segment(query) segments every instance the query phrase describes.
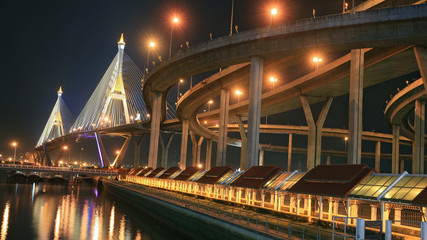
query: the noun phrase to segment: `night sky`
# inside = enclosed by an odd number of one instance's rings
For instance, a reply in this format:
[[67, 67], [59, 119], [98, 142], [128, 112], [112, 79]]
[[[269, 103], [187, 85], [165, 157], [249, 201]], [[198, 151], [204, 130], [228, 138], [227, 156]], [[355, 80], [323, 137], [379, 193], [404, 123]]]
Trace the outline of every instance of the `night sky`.
[[[126, 45], [125, 51], [140, 68], [144, 68], [147, 55], [147, 39], [155, 39], [158, 46], [156, 56], [167, 58], [170, 32], [170, 19], [174, 14], [180, 17], [180, 26], [174, 30], [173, 41], [173, 49], [177, 49], [180, 44], [190, 41], [190, 46], [209, 40], [209, 33], [213, 33], [213, 38], [229, 34], [231, 0], [177, 0], [173, 1], [159, 0], [154, 1], [132, 0], [113, 1], [109, 0], [64, 0], [60, 1], [2, 0], [0, 4], [0, 13], [2, 36], [1, 88], [0, 101], [1, 107], [0, 130], [0, 154], [9, 155], [13, 152], [9, 142], [16, 140], [19, 144], [18, 152], [21, 155], [35, 146], [57, 98], [57, 90], [61, 85], [64, 92], [63, 97], [74, 117], [78, 115], [116, 54], [120, 34], [124, 33]], [[286, 0], [279, 1], [257, 0], [235, 0], [235, 10], [234, 25], [239, 25], [239, 32], [269, 24], [269, 9], [273, 2], [279, 8], [277, 23], [312, 17], [312, 8], [318, 16], [341, 12], [341, 0]], [[366, 130], [376, 129], [383, 132], [391, 131], [385, 123], [382, 112], [385, 106], [385, 101], [391, 90], [402, 86], [401, 81], [393, 81], [387, 84], [383, 94], [376, 94], [376, 104], [366, 108], [373, 114], [366, 117], [372, 123], [365, 127]], [[334, 101], [331, 110], [332, 118], [328, 116], [325, 126], [347, 127], [347, 115], [341, 113], [343, 107], [347, 113], [348, 97], [342, 96], [340, 101]], [[295, 118], [288, 121], [293, 124], [306, 124], [302, 110], [296, 110], [298, 116], [302, 116], [302, 121]], [[169, 156], [177, 155], [172, 151]], [[179, 135], [174, 142], [178, 143]]]

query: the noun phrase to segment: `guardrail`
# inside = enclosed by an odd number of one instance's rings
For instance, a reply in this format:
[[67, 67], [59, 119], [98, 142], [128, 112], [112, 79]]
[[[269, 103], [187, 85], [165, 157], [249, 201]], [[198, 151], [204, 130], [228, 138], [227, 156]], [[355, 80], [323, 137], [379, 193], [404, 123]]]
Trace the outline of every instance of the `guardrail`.
[[[133, 185], [139, 188], [143, 188], [143, 191], [138, 191], [138, 192], [168, 201], [199, 212], [207, 213], [216, 217], [238, 223], [242, 225], [247, 225], [260, 231], [291, 237], [297, 237], [303, 239], [314, 239], [318, 240], [327, 239], [356, 239], [355, 236], [348, 234], [337, 233], [313, 227], [283, 219], [253, 212], [246, 210], [221, 204], [213, 203], [207, 200], [203, 200], [177, 193], [169, 192], [147, 187], [137, 184], [128, 183], [129, 185]], [[132, 190], [136, 190], [133, 187]]]
[[59, 167], [43, 166], [31, 165], [11, 164], [0, 164], [0, 169], [22, 170], [40, 171], [61, 172], [79, 173], [88, 174], [110, 175], [116, 175], [119, 173], [116, 171], [109, 170], [93, 169], [74, 168], [72, 167]]

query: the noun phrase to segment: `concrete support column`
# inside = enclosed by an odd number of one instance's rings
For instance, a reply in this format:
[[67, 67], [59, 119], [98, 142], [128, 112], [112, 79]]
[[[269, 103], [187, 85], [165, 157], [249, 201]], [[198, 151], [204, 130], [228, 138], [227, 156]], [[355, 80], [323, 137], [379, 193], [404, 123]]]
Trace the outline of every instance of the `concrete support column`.
[[160, 166], [166, 168], [167, 168], [168, 156], [170, 146], [173, 139], [174, 135], [172, 132], [167, 139], [166, 143], [165, 145], [164, 139], [163, 139], [160, 134], [161, 142], [160, 140], [161, 146], [161, 161]]
[[349, 130], [348, 153], [348, 164], [361, 164], [361, 146], [362, 142], [361, 135], [363, 126], [362, 123], [363, 92], [364, 68], [364, 49], [352, 49], [351, 52], [350, 84], [349, 91]]
[[262, 84], [263, 74], [263, 58], [257, 56], [253, 56], [251, 60], [250, 80], [249, 89], [249, 100], [248, 123], [248, 132], [247, 159], [245, 169], [249, 169], [250, 167], [258, 165], [258, 155], [259, 139], [260, 125], [261, 103]]
[[312, 200], [310, 195], [308, 195], [308, 196], [305, 200], [305, 206], [307, 211], [307, 215], [309, 219], [309, 222], [311, 222], [312, 212]]
[[413, 145], [413, 169], [412, 174], [424, 174], [424, 151], [425, 119], [425, 101], [417, 100], [415, 102], [415, 114], [414, 121], [415, 135]]
[[298, 215], [299, 214], [300, 200], [300, 196], [301, 195], [297, 194], [296, 199], [296, 214]]
[[400, 145], [399, 141], [400, 135], [400, 125], [397, 125], [393, 124], [393, 129], [392, 148], [392, 173], [399, 173], [399, 153]]
[[417, 62], [419, 69], [420, 73], [424, 83], [425, 91], [427, 91], [427, 49], [424, 47], [416, 46], [418, 47], [414, 47], [414, 51]]
[[380, 168], [381, 152], [381, 143], [379, 140], [377, 143], [376, 141], [375, 156], [375, 168], [377, 172], [380, 172]]
[[144, 134], [140, 136], [139, 141], [138, 139], [137, 141], [135, 136], [133, 137], [134, 151], [134, 156], [133, 167], [135, 168], [139, 166], [141, 164], [139, 163], [140, 159], [141, 146], [142, 144], [145, 136]]
[[259, 166], [263, 166], [264, 164], [264, 155], [265, 149], [261, 148], [259, 152]]
[[326, 163], [327, 165], [331, 165], [331, 156], [329, 155], [327, 155], [326, 159]]
[[245, 129], [240, 115], [238, 116], [237, 117], [237, 121], [241, 138], [241, 146], [240, 165], [240, 169], [245, 169], [246, 165], [246, 160], [247, 142], [247, 138]]
[[292, 148], [293, 134], [289, 134], [288, 147], [288, 154], [287, 171], [290, 172], [291, 172], [292, 156]]
[[199, 137], [199, 139], [197, 143], [197, 156], [196, 161], [197, 165], [201, 163], [201, 148], [203, 143], [204, 137]]
[[333, 99], [334, 98], [330, 97], [326, 100], [324, 104], [321, 112], [317, 121], [315, 122], [308, 99], [306, 96], [301, 95], [300, 97], [303, 108], [305, 114], [306, 120], [308, 127], [308, 133], [307, 156], [307, 170], [310, 170], [316, 166], [321, 164], [321, 152], [322, 134], [322, 130], [325, 120]]
[[179, 166], [182, 170], [186, 168], [187, 152], [188, 139], [189, 125], [189, 120], [184, 120], [182, 123], [182, 135], [181, 142], [180, 159]]
[[190, 130], [191, 141], [192, 145], [192, 151], [191, 162], [191, 166], [196, 166], [197, 164], [197, 157], [198, 143], [197, 138], [194, 132]]
[[153, 92], [153, 103], [151, 117], [151, 122], [150, 141], [149, 150], [148, 163], [148, 167], [150, 167], [154, 169], [157, 168], [158, 154], [158, 148], [160, 136], [160, 126], [162, 118], [162, 93], [158, 92]]
[[217, 157], [216, 166], [225, 166], [226, 164], [227, 139], [228, 125], [229, 105], [230, 91], [229, 91], [225, 89], [221, 89], [220, 104], [219, 128], [218, 135]]
[[206, 146], [206, 155], [205, 168], [206, 170], [210, 170], [211, 166], [212, 150], [212, 139], [207, 139]]

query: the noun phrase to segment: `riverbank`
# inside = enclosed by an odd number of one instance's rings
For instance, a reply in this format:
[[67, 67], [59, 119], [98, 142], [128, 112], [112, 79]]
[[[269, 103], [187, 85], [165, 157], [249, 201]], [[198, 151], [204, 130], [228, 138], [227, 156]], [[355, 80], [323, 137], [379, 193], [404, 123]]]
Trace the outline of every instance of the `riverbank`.
[[278, 237], [273, 234], [264, 233], [252, 228], [243, 226], [232, 222], [210, 216], [210, 215], [189, 209], [184, 204], [181, 206], [149, 195], [151, 194], [144, 193], [144, 189], [136, 185], [123, 182], [111, 181], [104, 181], [105, 189], [113, 193], [151, 217], [166, 224], [175, 230], [180, 232], [189, 238], [194, 239], [297, 239], [293, 238]]

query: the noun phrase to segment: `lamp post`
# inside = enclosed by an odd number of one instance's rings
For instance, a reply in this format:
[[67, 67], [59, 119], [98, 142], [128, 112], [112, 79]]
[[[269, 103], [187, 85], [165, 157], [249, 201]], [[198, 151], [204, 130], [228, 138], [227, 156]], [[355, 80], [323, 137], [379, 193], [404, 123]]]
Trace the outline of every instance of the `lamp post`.
[[147, 65], [146, 69], [146, 73], [148, 73], [149, 66], [150, 50], [155, 47], [155, 42], [151, 41], [148, 46], [147, 53], [147, 62], [146, 66]]
[[323, 60], [319, 57], [313, 57], [313, 61], [316, 65], [316, 70], [318, 70], [319, 63]]
[[213, 103], [213, 100], [209, 100], [208, 103], [208, 111], [210, 111], [211, 104]]
[[180, 89], [180, 84], [184, 82], [184, 80], [182, 79], [180, 79], [177, 86], [177, 104], [179, 100], [179, 94], [180, 92], [179, 87]]
[[273, 17], [274, 17], [276, 16], [278, 12], [277, 8], [272, 8], [270, 12], [270, 28], [271, 28], [273, 21]]
[[348, 138], [347, 135], [344, 139], [345, 143], [345, 152], [347, 152], [347, 144]]
[[276, 83], [278, 79], [273, 76], [271, 77], [269, 78], [271, 79], [269, 79], [272, 84], [272, 90], [274, 90], [275, 85], [275, 81]]
[[171, 48], [172, 44], [173, 30], [174, 24], [177, 24], [179, 22], [179, 18], [175, 17], [172, 20], [171, 28], [170, 41], [169, 56], [170, 58], [171, 56]]
[[[71, 154], [71, 148], [69, 149], [70, 151], [69, 150], [68, 164], [70, 164], [71, 160], [70, 162]], [[66, 151], [68, 150], [68, 146], [63, 146], [63, 150]]]
[[237, 96], [238, 101], [237, 102], [241, 101], [240, 100], [240, 95], [242, 95], [242, 92], [240, 90], [236, 90], [235, 93]]
[[229, 36], [232, 36], [233, 30], [233, 23], [234, 7], [234, 0], [232, 0], [231, 15], [230, 29], [230, 33]]
[[12, 142], [11, 144], [13, 148], [14, 146], [14, 155], [13, 160], [16, 161], [16, 152], [17, 148], [16, 150], [18, 144], [16, 143], [18, 142]]

